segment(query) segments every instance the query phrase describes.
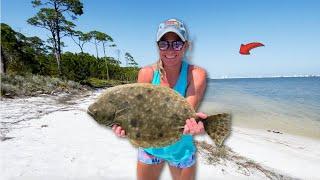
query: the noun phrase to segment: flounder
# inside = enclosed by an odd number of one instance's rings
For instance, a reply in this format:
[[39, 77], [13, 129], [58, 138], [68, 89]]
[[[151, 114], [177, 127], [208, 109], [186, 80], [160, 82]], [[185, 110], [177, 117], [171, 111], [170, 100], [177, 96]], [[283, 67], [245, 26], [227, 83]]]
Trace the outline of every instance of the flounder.
[[[87, 111], [93, 118], [97, 122], [101, 125], [109, 127], [115, 124], [120, 125], [125, 131], [127, 136], [132, 144], [135, 146], [146, 148], [153, 147], [161, 147], [169, 145], [179, 140], [183, 132], [183, 129], [187, 119], [192, 117], [196, 119], [196, 113], [192, 106], [186, 101], [186, 99], [172, 89], [166, 87], [153, 85], [148, 83], [134, 83], [132, 84], [121, 85], [109, 88], [102, 93], [94, 103], [90, 105]], [[221, 146], [226, 137], [229, 135], [231, 127], [231, 115], [226, 113], [212, 115], [203, 121], [206, 133], [210, 136], [217, 146]]]

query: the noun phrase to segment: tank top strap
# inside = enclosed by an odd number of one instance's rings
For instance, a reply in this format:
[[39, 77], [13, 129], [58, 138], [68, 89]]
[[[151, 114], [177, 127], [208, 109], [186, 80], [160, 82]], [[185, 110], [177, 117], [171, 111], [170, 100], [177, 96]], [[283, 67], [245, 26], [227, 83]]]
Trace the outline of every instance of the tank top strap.
[[[186, 61], [182, 61], [180, 72], [178, 79], [173, 89], [183, 96], [184, 97], [186, 96], [186, 92], [188, 83], [187, 81], [188, 77], [188, 69], [189, 65]], [[161, 77], [160, 72], [158, 69], [154, 71], [153, 75], [152, 84], [155, 85], [160, 85], [161, 81]]]
[[153, 75], [152, 84], [155, 85], [160, 85], [161, 80], [160, 82], [161, 79], [160, 76], [161, 78], [160, 71], [158, 69], [154, 71]]
[[173, 89], [180, 93], [184, 98], [186, 96], [186, 92], [188, 83], [187, 81], [188, 77], [188, 70], [189, 64], [187, 62], [183, 61], [182, 60], [182, 64], [179, 77]]

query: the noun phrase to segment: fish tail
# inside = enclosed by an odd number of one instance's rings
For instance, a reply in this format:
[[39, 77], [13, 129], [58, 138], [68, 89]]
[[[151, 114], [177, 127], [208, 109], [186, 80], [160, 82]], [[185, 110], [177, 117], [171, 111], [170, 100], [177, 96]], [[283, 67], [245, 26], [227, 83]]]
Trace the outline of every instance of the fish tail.
[[219, 114], [208, 116], [207, 119], [203, 120], [205, 130], [212, 140], [215, 142], [216, 146], [221, 146], [226, 138], [228, 137], [231, 131], [231, 118], [232, 120], [231, 114], [225, 113], [221, 113], [223, 114]]

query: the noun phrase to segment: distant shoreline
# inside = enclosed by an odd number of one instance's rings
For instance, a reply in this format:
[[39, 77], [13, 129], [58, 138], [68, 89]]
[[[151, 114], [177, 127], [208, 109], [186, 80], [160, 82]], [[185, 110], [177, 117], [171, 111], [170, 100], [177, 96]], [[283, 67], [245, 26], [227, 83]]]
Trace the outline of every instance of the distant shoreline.
[[219, 77], [215, 78], [208, 78], [208, 80], [218, 80], [233, 79], [264, 79], [279, 78], [320, 78], [320, 75], [298, 75], [296, 76], [269, 76], [263, 77], [265, 76], [257, 77], [225, 77], [217, 78]]
[[248, 129], [262, 132], [268, 134], [268, 133], [281, 136], [281, 135], [285, 135], [292, 136], [299, 138], [303, 138], [313, 140], [319, 141], [320, 139], [320, 137], [317, 135], [313, 133], [307, 133], [293, 129], [285, 129], [273, 127], [265, 127], [251, 126], [247, 124], [233, 124], [233, 128], [237, 128]]

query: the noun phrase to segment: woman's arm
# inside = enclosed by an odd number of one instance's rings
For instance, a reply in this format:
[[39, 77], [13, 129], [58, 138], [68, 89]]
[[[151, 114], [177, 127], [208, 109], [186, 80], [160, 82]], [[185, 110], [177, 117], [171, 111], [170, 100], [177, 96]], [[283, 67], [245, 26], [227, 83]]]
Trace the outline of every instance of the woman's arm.
[[150, 83], [152, 82], [153, 74], [153, 68], [151, 66], [147, 66], [145, 67], [140, 69], [138, 74], [138, 78], [137, 82], [140, 83]]
[[186, 94], [186, 98], [187, 100], [196, 111], [203, 97], [206, 87], [207, 83], [206, 80], [207, 76], [206, 71], [202, 68], [194, 66], [190, 69], [191, 72], [188, 78], [188, 86]]
[[[187, 89], [186, 98], [189, 104], [190, 104], [196, 111], [203, 97], [206, 87], [206, 71], [203, 69], [199, 67], [193, 66], [190, 71], [192, 71], [191, 72], [188, 78], [189, 84]], [[202, 122], [200, 121], [197, 123], [194, 118], [186, 119], [186, 123], [184, 127], [184, 134], [193, 134], [191, 135], [202, 134], [204, 131], [204, 127]], [[203, 119], [207, 118], [207, 115], [203, 113], [195, 113], [198, 117]]]

